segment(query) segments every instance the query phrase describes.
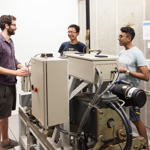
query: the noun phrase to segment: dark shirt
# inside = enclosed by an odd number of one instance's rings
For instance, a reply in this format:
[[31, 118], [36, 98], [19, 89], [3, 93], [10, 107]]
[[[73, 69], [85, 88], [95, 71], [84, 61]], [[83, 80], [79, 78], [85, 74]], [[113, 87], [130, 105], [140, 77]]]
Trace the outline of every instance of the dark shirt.
[[84, 43], [78, 42], [78, 43], [73, 45], [69, 43], [71, 42], [69, 41], [62, 43], [60, 47], [58, 52], [61, 53], [63, 53], [63, 51], [69, 51], [70, 48], [74, 50], [74, 51], [78, 51], [81, 52], [86, 53], [86, 45]]
[[[17, 65], [20, 63], [15, 59], [15, 54], [14, 45], [12, 39], [10, 39], [10, 43], [9, 44], [1, 33], [0, 35], [0, 67], [1, 67], [8, 69], [15, 70], [17, 69]], [[16, 77], [17, 76], [7, 75], [0, 74], [0, 84], [9, 85], [13, 85], [17, 82]]]

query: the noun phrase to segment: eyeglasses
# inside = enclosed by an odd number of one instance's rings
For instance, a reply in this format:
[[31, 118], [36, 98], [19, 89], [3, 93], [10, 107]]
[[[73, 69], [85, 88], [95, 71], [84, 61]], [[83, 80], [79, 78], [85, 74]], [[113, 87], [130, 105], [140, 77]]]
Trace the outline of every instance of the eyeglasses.
[[70, 34], [74, 34], [78, 32], [76, 32], [68, 31], [67, 33]]
[[118, 38], [126, 37], [127, 36], [118, 35]]
[[10, 24], [12, 25], [16, 27], [16, 24]]

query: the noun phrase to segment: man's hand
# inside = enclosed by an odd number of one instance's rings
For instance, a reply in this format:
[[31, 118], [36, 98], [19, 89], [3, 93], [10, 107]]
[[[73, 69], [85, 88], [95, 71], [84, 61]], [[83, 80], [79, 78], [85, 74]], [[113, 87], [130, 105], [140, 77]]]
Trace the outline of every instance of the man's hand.
[[20, 70], [16, 70], [16, 76], [21, 76], [19, 77], [23, 76], [27, 76], [30, 75], [30, 71], [28, 74], [28, 70], [25, 68], [21, 68]]
[[119, 72], [122, 73], [126, 73], [127, 71], [127, 70], [123, 68], [123, 67], [119, 65]]

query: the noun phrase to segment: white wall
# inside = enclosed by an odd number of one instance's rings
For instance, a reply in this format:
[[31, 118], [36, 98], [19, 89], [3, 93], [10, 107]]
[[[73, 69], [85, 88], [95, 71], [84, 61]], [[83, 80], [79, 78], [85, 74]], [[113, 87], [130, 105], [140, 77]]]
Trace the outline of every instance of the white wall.
[[[30, 58], [34, 56], [36, 54], [44, 52], [53, 53], [55, 57], [59, 57], [58, 51], [60, 44], [65, 41], [69, 40], [67, 34], [67, 27], [71, 24], [73, 23], [78, 24], [78, 13], [77, 0], [6, 0], [1, 0], [0, 3], [0, 16], [6, 14], [6, 15], [10, 14], [15, 16], [17, 19], [16, 24], [17, 22], [17, 28], [16, 35], [12, 36], [13, 42], [14, 40], [16, 57], [23, 65], [25, 62], [29, 62]], [[17, 86], [18, 94], [20, 91], [20, 78], [18, 78], [18, 82]], [[13, 113], [17, 113], [18, 109], [17, 110]]]
[[[129, 0], [131, 1], [123, 0], [90, 0], [90, 29], [91, 27], [90, 33], [91, 41], [90, 46], [91, 44], [91, 49], [99, 49], [103, 51], [101, 53], [118, 55], [119, 51], [124, 48], [119, 46], [118, 37], [119, 32], [120, 34], [120, 28], [124, 26], [130, 26], [134, 28], [136, 35], [133, 41], [133, 44], [140, 48], [143, 52], [148, 60], [149, 58], [150, 60], [150, 49], [147, 48], [147, 42], [150, 42], [150, 41], [143, 41], [143, 21], [148, 20], [150, 20], [150, 10], [149, 12], [150, 4], [150, 0]], [[80, 0], [79, 3], [78, 7], [79, 11], [79, 24], [83, 30], [80, 34], [86, 35], [85, 34], [86, 27], [82, 20], [85, 20], [85, 14], [82, 9], [85, 9], [85, 1], [87, 0]], [[80, 40], [83, 41], [85, 40], [84, 36], [80, 36]]]

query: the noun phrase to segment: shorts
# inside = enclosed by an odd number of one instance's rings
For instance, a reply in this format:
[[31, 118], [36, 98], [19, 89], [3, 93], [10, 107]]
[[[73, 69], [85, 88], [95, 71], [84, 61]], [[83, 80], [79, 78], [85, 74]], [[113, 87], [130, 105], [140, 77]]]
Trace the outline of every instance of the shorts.
[[11, 111], [14, 110], [15, 110], [16, 106], [16, 86], [14, 85], [9, 86], [7, 85], [0, 84], [0, 119], [2, 119], [7, 118], [11, 116]]
[[129, 111], [130, 115], [130, 120], [132, 121], [136, 121], [140, 120], [140, 115], [135, 113], [135, 110], [134, 112], [133, 107], [130, 107]]

